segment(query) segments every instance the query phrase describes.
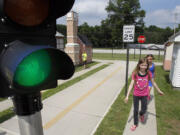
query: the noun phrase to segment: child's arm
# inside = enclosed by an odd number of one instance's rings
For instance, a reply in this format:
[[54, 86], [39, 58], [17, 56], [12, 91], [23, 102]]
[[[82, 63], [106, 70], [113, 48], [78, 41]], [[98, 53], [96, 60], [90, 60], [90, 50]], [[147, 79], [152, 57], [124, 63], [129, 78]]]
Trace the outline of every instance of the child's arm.
[[152, 77], [151, 81], [153, 85], [160, 95], [164, 95], [165, 94], [161, 91], [156, 83]]
[[130, 84], [128, 90], [125, 100], [124, 100], [126, 104], [128, 102], [128, 98], [130, 93], [132, 89], [134, 84], [134, 80], [132, 79]]
[[154, 74], [153, 78], [155, 78], [155, 63], [154, 66]]

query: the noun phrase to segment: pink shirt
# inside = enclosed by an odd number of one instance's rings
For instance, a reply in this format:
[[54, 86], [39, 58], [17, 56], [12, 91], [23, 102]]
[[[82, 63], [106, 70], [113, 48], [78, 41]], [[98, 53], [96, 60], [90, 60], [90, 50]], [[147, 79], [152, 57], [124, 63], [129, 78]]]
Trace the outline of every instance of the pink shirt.
[[[132, 79], [135, 81], [134, 86], [134, 90], [133, 94], [136, 96], [147, 96], [148, 94], [149, 89], [148, 84], [149, 80], [148, 79], [148, 74], [143, 75], [137, 74], [135, 79], [134, 74], [133, 72], [132, 77]], [[150, 78], [152, 78], [152, 73], [149, 72]]]

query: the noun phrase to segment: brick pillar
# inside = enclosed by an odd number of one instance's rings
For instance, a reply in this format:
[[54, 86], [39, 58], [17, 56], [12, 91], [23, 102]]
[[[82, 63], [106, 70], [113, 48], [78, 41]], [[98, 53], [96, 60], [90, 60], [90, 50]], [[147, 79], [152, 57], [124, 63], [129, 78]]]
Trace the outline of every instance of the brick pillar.
[[74, 63], [74, 65], [79, 65], [80, 62], [79, 57], [79, 53], [80, 47], [77, 41], [78, 24], [78, 14], [75, 12], [72, 11], [68, 13], [67, 16], [67, 43], [65, 48], [65, 52], [71, 57]]

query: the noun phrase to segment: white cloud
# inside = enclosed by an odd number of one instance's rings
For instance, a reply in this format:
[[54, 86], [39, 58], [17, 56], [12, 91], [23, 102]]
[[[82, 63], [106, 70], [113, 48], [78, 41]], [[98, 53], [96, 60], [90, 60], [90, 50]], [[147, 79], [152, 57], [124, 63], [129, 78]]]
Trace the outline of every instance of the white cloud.
[[180, 14], [180, 5], [176, 6], [174, 11], [173, 12], [173, 13], [177, 13]]
[[[110, 0], [75, 0], [75, 3], [72, 10], [78, 13], [79, 15], [79, 25], [80, 25], [85, 22], [92, 26], [96, 25], [100, 25], [102, 20], [105, 20], [103, 19], [107, 18], [107, 13], [105, 9], [109, 1]], [[176, 18], [176, 23], [180, 23], [180, 5], [176, 5], [174, 9], [170, 9], [164, 8], [164, 10], [161, 6], [161, 9], [148, 12], [147, 11], [145, 19], [146, 26], [153, 25], [155, 25], [159, 27], [163, 27], [164, 28], [168, 26], [173, 27], [175, 20], [175, 13], [177, 13]], [[57, 23], [64, 24], [66, 24], [66, 17], [62, 17], [57, 20]], [[150, 2], [150, 0], [146, 1], [142, 0], [145, 2]]]
[[[105, 8], [107, 5], [109, 0], [76, 0], [72, 10], [78, 13], [79, 15], [79, 25], [83, 24], [82, 23], [86, 22], [90, 25], [100, 25], [101, 21], [107, 17], [107, 13], [105, 9]], [[65, 17], [58, 18], [57, 23], [63, 24], [67, 24], [66, 23]]]
[[[164, 28], [168, 26], [173, 27], [173, 26], [175, 22], [176, 19], [176, 24], [179, 23], [180, 23], [180, 6], [176, 6], [175, 10], [169, 10], [163, 9], [157, 10], [147, 13], [145, 18], [145, 22], [147, 26], [151, 25], [155, 25], [159, 27], [163, 27]], [[174, 15], [175, 11], [177, 14], [175, 19], [175, 13]]]
[[97, 15], [102, 15], [106, 14], [105, 8], [107, 4], [107, 3], [101, 0], [102, 1], [98, 0], [83, 0], [85, 1], [78, 2], [78, 3], [74, 5], [73, 10], [79, 13], [80, 14], [90, 14], [95, 15], [99, 14]]

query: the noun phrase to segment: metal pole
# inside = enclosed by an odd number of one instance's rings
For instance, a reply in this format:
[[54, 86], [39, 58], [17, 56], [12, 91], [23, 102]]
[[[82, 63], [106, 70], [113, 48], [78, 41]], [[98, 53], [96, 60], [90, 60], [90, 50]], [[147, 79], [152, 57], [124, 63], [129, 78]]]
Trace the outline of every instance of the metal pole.
[[134, 48], [134, 60], [135, 58], [135, 46]]
[[41, 114], [40, 110], [42, 109], [41, 95], [40, 92], [36, 92], [38, 93], [31, 93], [23, 95], [14, 95], [12, 99], [13, 99], [14, 109], [14, 110], [18, 117], [19, 128], [20, 130], [20, 135], [43, 135], [43, 131], [42, 122]]
[[160, 48], [159, 51], [158, 60], [160, 60]]
[[112, 45], [112, 58], [113, 56], [113, 43]]
[[127, 52], [126, 65], [126, 78], [125, 91], [125, 97], [127, 95], [128, 83], [128, 74], [129, 60], [129, 45], [127, 43], [126, 47], [127, 45]]
[[36, 112], [35, 114], [27, 116], [18, 116], [18, 120], [20, 132], [21, 135], [43, 135], [43, 130], [42, 123], [41, 112]]

